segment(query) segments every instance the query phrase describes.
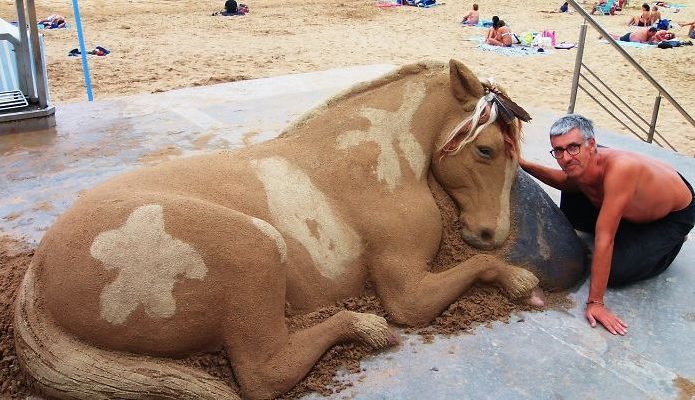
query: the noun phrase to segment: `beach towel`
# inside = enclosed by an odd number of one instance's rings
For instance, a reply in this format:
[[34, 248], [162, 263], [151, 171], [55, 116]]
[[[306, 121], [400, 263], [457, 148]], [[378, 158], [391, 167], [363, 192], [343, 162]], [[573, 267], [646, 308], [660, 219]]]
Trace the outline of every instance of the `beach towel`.
[[471, 24], [461, 23], [462, 26], [467, 27], [489, 28], [492, 27], [492, 21], [490, 20], [479, 20], [477, 24]]
[[56, 26], [52, 24], [50, 25], [46, 24], [46, 25], [40, 23], [38, 24], [37, 25], [39, 30], [47, 30], [64, 29], [68, 29], [70, 28], [70, 24], [66, 23], [62, 26]]
[[[38, 30], [42, 30], [63, 29], [70, 29], [70, 26], [71, 27], [69, 23], [65, 23], [65, 25], [61, 27], [49, 25], [45, 25], [42, 23], [37, 23], [37, 26]], [[15, 26], [18, 26], [18, 21], [10, 21], [10, 25], [11, 24]]]
[[672, 8], [677, 9], [686, 8], [687, 6], [688, 5], [680, 4], [672, 4], [660, 2], [653, 2], [652, 4], [656, 5], [660, 7], [667, 8]]
[[436, 0], [404, 0], [404, 4], [402, 5], [407, 5], [416, 7], [421, 8], [429, 8], [444, 4], [446, 3], [436, 3]]
[[480, 50], [484, 51], [488, 51], [503, 55], [510, 56], [533, 56], [538, 55], [538, 56], [551, 54], [551, 52], [539, 47], [527, 47], [519, 45], [513, 45], [510, 47], [505, 47], [489, 45], [484, 43], [482, 43], [477, 46]]
[[377, 0], [374, 5], [377, 7], [385, 8], [394, 7], [398, 7], [402, 6], [402, 5], [399, 0]]
[[[652, 44], [646, 43], [632, 42], [628, 42], [617, 40], [617, 43], [623, 47], [644, 48], [654, 48], [656, 47]], [[598, 42], [600, 42], [606, 44], [610, 43], [607, 40], [603, 39]]]
[[600, 12], [604, 15], [613, 15], [615, 11], [615, 0], [607, 0], [605, 4], [603, 5], [598, 5], [596, 6], [596, 10]]

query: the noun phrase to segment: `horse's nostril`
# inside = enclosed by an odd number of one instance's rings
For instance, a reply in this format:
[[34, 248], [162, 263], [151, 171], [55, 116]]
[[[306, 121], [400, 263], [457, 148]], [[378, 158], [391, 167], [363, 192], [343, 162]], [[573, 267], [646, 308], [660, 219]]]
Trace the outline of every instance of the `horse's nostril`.
[[488, 229], [482, 229], [480, 235], [481, 239], [485, 242], [489, 242], [493, 239], [493, 235], [492, 230]]

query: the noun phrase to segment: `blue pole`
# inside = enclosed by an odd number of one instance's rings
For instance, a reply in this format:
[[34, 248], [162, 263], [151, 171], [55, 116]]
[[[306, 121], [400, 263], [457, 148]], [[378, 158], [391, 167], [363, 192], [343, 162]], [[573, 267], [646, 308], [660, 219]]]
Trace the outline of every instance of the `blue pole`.
[[88, 101], [93, 101], [93, 96], [90, 77], [89, 69], [87, 61], [87, 54], [83, 34], [80, 15], [79, 10], [78, 0], [72, 0], [73, 7], [78, 38], [81, 56], [84, 79], [88, 97]]

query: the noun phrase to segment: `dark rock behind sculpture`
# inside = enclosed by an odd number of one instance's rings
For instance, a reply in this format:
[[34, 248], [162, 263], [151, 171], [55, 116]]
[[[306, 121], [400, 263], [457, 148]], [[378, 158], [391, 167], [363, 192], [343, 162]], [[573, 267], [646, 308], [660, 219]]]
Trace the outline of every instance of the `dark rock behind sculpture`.
[[507, 259], [510, 263], [523, 266], [534, 272], [540, 280], [544, 289], [553, 290], [568, 289], [583, 281], [589, 268], [584, 244], [576, 234], [570, 223], [559, 208], [532, 177], [520, 169], [512, 191], [511, 205], [516, 231], [515, 237], [509, 237], [513, 242], [507, 255]]

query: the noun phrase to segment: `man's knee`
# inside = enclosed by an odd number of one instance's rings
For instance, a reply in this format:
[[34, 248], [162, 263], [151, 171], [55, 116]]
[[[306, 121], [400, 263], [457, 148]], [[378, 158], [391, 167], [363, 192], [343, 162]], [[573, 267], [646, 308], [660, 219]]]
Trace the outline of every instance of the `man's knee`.
[[608, 284], [609, 287], [621, 287], [655, 277], [666, 271], [673, 262], [681, 249], [682, 243], [676, 245], [673, 249], [665, 254], [652, 254], [652, 257], [644, 255], [638, 257], [626, 258], [621, 259], [619, 255], [613, 259]]

